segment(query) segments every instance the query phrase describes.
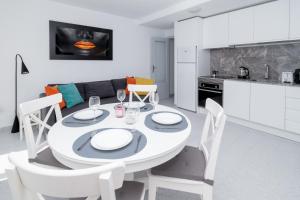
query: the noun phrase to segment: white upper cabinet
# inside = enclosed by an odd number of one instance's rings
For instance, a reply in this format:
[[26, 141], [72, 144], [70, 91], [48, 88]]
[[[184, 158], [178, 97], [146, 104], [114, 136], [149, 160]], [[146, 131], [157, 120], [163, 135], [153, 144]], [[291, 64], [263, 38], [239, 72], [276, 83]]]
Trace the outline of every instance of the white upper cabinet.
[[290, 0], [290, 39], [300, 39], [300, 24], [299, 26], [300, 20], [300, 0]]
[[239, 44], [253, 43], [254, 41], [254, 34], [253, 36], [254, 30], [254, 12], [253, 14], [254, 7], [244, 9], [235, 11], [229, 13], [229, 43], [230, 45]]
[[288, 40], [289, 36], [289, 0], [279, 0], [273, 2], [260, 5], [254, 7], [254, 42], [266, 42], [277, 41]]
[[285, 87], [283, 86], [254, 83], [251, 83], [251, 89], [250, 112], [250, 120], [255, 122], [269, 126], [274, 127], [281, 129], [284, 129], [285, 117]]
[[223, 101], [225, 113], [228, 115], [246, 120], [249, 120], [250, 116], [250, 83], [248, 82], [225, 80], [224, 83], [224, 90]]
[[223, 14], [207, 18], [204, 19], [203, 36], [203, 47], [207, 49], [216, 48], [228, 47], [229, 41], [229, 36], [228, 38], [229, 33], [228, 26], [228, 13], [224, 14]]
[[202, 45], [202, 32], [203, 20], [200, 18], [196, 17], [194, 18], [178, 22], [175, 22], [174, 32], [175, 42], [177, 46], [177, 47], [188, 46], [194, 46], [198, 45], [200, 48]]

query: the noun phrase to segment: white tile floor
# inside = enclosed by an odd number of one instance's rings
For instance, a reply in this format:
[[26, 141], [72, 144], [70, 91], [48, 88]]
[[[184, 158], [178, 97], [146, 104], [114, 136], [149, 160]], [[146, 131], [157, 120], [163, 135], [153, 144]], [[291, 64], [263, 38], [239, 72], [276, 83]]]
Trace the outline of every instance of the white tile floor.
[[[227, 122], [221, 147], [216, 171], [214, 191], [214, 200], [300, 200], [300, 143], [294, 142], [259, 131], [251, 129], [229, 122]], [[17, 151], [25, 148], [25, 143], [19, 141], [18, 135], [13, 134], [9, 134], [9, 131], [0, 131], [0, 179], [5, 163], [4, 155], [11, 151]], [[197, 145], [201, 134], [201, 130], [204, 118], [204, 115], [197, 114], [182, 110], [188, 116], [192, 123], [192, 133], [188, 143], [193, 146]], [[159, 190], [157, 199], [162, 200], [199, 200], [200, 198], [196, 195], [167, 190]], [[8, 186], [5, 180], [0, 181], [0, 200], [11, 200]], [[172, 100], [161, 101], [162, 105], [163, 104], [172, 106]]]

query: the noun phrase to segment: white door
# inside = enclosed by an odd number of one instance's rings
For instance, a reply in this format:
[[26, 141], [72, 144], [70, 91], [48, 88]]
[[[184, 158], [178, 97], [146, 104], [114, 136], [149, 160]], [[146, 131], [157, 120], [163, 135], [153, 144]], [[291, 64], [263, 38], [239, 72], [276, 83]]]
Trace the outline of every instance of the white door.
[[160, 97], [160, 99], [165, 99], [169, 97], [169, 84], [168, 55], [168, 39], [164, 38], [154, 38], [152, 41], [152, 78], [156, 80], [155, 81], [158, 86], [158, 93]]
[[196, 48], [195, 46], [191, 46], [189, 47], [178, 47], [177, 50], [177, 63], [196, 63]]
[[287, 40], [289, 36], [289, 1], [285, 0], [280, 0], [268, 3], [257, 6], [254, 7], [254, 42], [267, 42], [276, 41]]
[[204, 49], [217, 48], [228, 47], [229, 43], [228, 32], [229, 25], [228, 27], [228, 19], [229, 13], [224, 13], [226, 14], [216, 15], [218, 16], [209, 17], [204, 19], [203, 30], [203, 45]]
[[249, 82], [233, 81], [229, 80], [225, 80], [224, 83], [223, 103], [225, 111], [226, 114], [231, 116], [248, 120], [250, 119], [250, 96], [251, 86]]
[[235, 11], [229, 13], [229, 44], [232, 45], [249, 43], [253, 43], [254, 39], [253, 37], [254, 27], [254, 20], [253, 7]]
[[298, 0], [291, 0], [290, 3], [290, 39], [300, 39], [300, 28], [299, 24], [300, 14], [300, 1]]
[[192, 111], [196, 112], [196, 101], [197, 95], [196, 97], [197, 91], [196, 76], [197, 72], [196, 69], [196, 63], [177, 63], [177, 95], [176, 93], [177, 101], [177, 105], [178, 107]]
[[284, 129], [285, 115], [285, 87], [283, 86], [254, 83], [251, 83], [251, 89], [250, 112], [250, 120], [259, 123], [273, 127], [275, 127], [280, 129]]

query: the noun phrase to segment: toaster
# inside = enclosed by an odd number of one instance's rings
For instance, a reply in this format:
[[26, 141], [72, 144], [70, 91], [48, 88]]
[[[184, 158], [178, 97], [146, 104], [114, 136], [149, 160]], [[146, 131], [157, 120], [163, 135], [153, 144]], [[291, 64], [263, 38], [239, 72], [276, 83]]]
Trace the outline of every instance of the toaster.
[[283, 84], [284, 83], [293, 83], [293, 78], [294, 80], [293, 76], [293, 72], [282, 72], [282, 80], [281, 78]]
[[294, 83], [299, 84], [300, 84], [300, 69], [296, 69], [294, 73]]

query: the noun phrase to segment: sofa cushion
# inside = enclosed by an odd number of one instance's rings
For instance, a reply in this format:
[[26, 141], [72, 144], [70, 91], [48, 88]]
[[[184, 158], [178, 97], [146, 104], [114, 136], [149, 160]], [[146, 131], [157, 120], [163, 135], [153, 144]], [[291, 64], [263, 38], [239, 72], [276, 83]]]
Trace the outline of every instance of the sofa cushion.
[[85, 90], [84, 83], [75, 83], [76, 86], [81, 96], [84, 100], [84, 101], [87, 100], [86, 93], [85, 95]]
[[98, 96], [101, 98], [112, 97], [116, 95], [112, 84], [111, 81], [99, 81], [95, 82], [90, 82], [85, 84], [85, 90], [87, 99], [92, 96]]
[[114, 89], [116, 93], [118, 89], [126, 89], [127, 83], [127, 82], [126, 78], [121, 78], [123, 79], [115, 79], [111, 80], [112, 84], [114, 88]]
[[77, 88], [74, 83], [70, 83], [72, 84], [60, 85], [58, 85], [58, 88], [59, 90], [62, 94], [63, 98], [66, 103], [67, 108], [70, 108], [74, 106], [83, 102], [85, 102], [84, 101], [79, 92]]
[[[87, 99], [86, 96], [85, 92], [84, 83], [75, 83], [75, 85], [77, 88], [82, 98], [85, 100]], [[64, 84], [48, 84], [48, 86], [55, 87], [53, 86], [66, 85]]]
[[[48, 86], [44, 87], [44, 88], [46, 96], [49, 96], [54, 95], [60, 93], [60, 91], [59, 91], [57, 86]], [[64, 100], [62, 98], [62, 100], [59, 104], [60, 108], [62, 109], [66, 107], [66, 104]]]

